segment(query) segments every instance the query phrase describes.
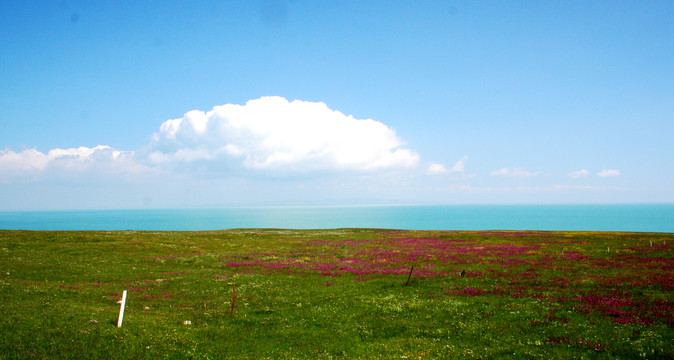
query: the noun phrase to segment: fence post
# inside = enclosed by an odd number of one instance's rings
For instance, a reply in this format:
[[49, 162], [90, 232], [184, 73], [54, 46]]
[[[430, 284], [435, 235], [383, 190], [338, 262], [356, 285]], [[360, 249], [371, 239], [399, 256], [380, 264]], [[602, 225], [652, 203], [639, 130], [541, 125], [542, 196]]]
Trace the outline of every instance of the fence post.
[[120, 309], [117, 325], [118, 328], [122, 326], [123, 317], [124, 313], [125, 303], [126, 302], [127, 290], [124, 290], [123, 292]]
[[409, 284], [409, 283], [412, 273], [414, 267], [412, 265], [410, 272], [406, 283], [405, 286], [408, 286]]
[[235, 304], [236, 296], [235, 286], [235, 282], [233, 280], [233, 293], [232, 306], [230, 314], [230, 317], [233, 317], [233, 313]]

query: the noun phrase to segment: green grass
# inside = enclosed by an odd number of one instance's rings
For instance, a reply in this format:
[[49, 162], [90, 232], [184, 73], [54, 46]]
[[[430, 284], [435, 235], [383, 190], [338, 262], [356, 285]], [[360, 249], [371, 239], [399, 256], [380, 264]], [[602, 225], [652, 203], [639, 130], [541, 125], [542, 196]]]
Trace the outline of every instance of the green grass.
[[[673, 234], [576, 232], [502, 232], [402, 231], [365, 229], [303, 230], [249, 229], [206, 232], [60, 232], [0, 231], [0, 359], [31, 358], [66, 358], [322, 359], [409, 359], [484, 358], [599, 359], [674, 358], [674, 261], [672, 254]], [[122, 290], [128, 291], [123, 327], [116, 327]], [[235, 315], [230, 317], [234, 283], [236, 287]], [[405, 286], [412, 266], [411, 282]]]

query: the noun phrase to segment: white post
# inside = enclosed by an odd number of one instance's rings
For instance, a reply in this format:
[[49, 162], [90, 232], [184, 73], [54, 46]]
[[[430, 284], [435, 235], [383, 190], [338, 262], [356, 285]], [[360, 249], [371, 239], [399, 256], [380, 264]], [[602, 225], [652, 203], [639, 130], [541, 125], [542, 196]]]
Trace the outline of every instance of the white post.
[[121, 303], [117, 327], [121, 327], [122, 325], [123, 318], [125, 305], [126, 300], [127, 290], [124, 290], [123, 293], [122, 299], [120, 303]]

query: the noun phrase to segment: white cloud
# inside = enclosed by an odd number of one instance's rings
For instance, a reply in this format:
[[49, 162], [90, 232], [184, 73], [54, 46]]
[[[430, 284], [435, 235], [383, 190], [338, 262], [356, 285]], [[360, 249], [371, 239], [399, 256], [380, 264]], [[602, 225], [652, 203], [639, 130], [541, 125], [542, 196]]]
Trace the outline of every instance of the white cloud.
[[530, 177], [538, 175], [542, 172], [539, 171], [535, 172], [528, 171], [527, 169], [520, 167], [515, 168], [503, 168], [499, 170], [492, 171], [490, 174], [494, 176], [517, 177]]
[[578, 178], [585, 177], [589, 175], [589, 171], [588, 171], [584, 169], [580, 169], [582, 170], [575, 171], [567, 174], [568, 177], [574, 178]]
[[426, 173], [430, 175], [438, 175], [456, 172], [464, 172], [465, 168], [465, 164], [469, 158], [466, 156], [456, 162], [453, 167], [448, 169], [444, 164], [434, 163], [430, 164], [427, 168]]
[[285, 171], [344, 170], [367, 171], [416, 167], [419, 160], [418, 154], [401, 146], [405, 145], [392, 129], [380, 122], [370, 119], [360, 120], [329, 108], [323, 102], [311, 102], [296, 100], [291, 102], [281, 97], [263, 97], [249, 101], [244, 105], [228, 104], [214, 107], [212, 111], [204, 112], [196, 110], [186, 113], [182, 118], [169, 120], [162, 124], [158, 133], [154, 134], [146, 156], [152, 163], [165, 163], [186, 164], [197, 161], [203, 161], [219, 166], [224, 162], [233, 162], [252, 169], [281, 169]]
[[445, 174], [449, 172], [449, 168], [448, 170], [445, 165], [438, 163], [431, 163], [427, 168], [426, 173], [430, 175], [438, 175]]
[[593, 190], [597, 191], [616, 190], [620, 188], [616, 187], [597, 186], [581, 185], [565, 185], [555, 184], [549, 189], [554, 190]]
[[296, 101], [290, 102], [280, 97], [265, 97], [240, 105], [229, 104], [215, 107], [210, 112], [190, 111], [181, 118], [169, 120], [163, 123], [148, 145], [137, 151], [120, 151], [104, 145], [63, 149], [57, 148], [44, 152], [33, 149], [14, 151], [10, 149], [0, 150], [0, 183], [63, 179], [71, 181], [113, 180], [112, 173], [133, 181], [141, 174], [158, 173], [175, 166], [183, 170], [192, 170], [191, 166], [213, 170], [240, 167], [262, 170], [280, 169], [287, 172], [338, 171], [342, 170], [368, 172], [377, 170], [402, 169], [417, 166], [419, 155], [403, 147], [403, 143], [393, 130], [380, 122], [369, 119], [360, 120], [329, 108], [323, 103]]
[[602, 171], [597, 174], [597, 176], [604, 177], [613, 177], [621, 175], [621, 171], [620, 170], [612, 169], [603, 169]]
[[52, 175], [63, 175], [79, 173], [90, 170], [103, 171], [110, 173], [130, 172], [135, 173], [141, 171], [144, 167], [133, 160], [134, 155], [132, 151], [119, 151], [107, 146], [100, 145], [90, 148], [84, 147], [64, 149], [56, 148], [49, 151], [45, 154], [35, 149], [27, 149], [20, 152], [15, 152], [8, 149], [0, 151], [0, 181], [5, 183], [17, 180], [36, 180], [43, 172], [48, 172]]
[[27, 149], [18, 153], [7, 149], [5, 150], [0, 150], [0, 167], [1, 171], [0, 174], [7, 175], [14, 173], [24, 173], [34, 171], [39, 171], [45, 168], [49, 161], [48, 156], [34, 149]]
[[469, 157], [465, 156], [454, 164], [454, 166], [449, 170], [452, 172], [463, 172], [465, 169], [465, 163], [467, 162], [468, 158]]

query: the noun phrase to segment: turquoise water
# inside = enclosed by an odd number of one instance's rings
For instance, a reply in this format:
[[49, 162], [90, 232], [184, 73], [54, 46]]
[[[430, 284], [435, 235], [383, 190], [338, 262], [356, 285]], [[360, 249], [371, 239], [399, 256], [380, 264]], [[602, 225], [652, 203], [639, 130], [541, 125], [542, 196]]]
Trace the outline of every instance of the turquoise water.
[[249, 207], [214, 209], [154, 210], [50, 211], [14, 212], [0, 212], [0, 229], [55, 230], [207, 230], [238, 228], [277, 228], [310, 229], [340, 228], [345, 227], [432, 230], [572, 230], [605, 231], [674, 232], [674, 204], [658, 204], [654, 205], [461, 205], [439, 206], [382, 206], [288, 207]]

